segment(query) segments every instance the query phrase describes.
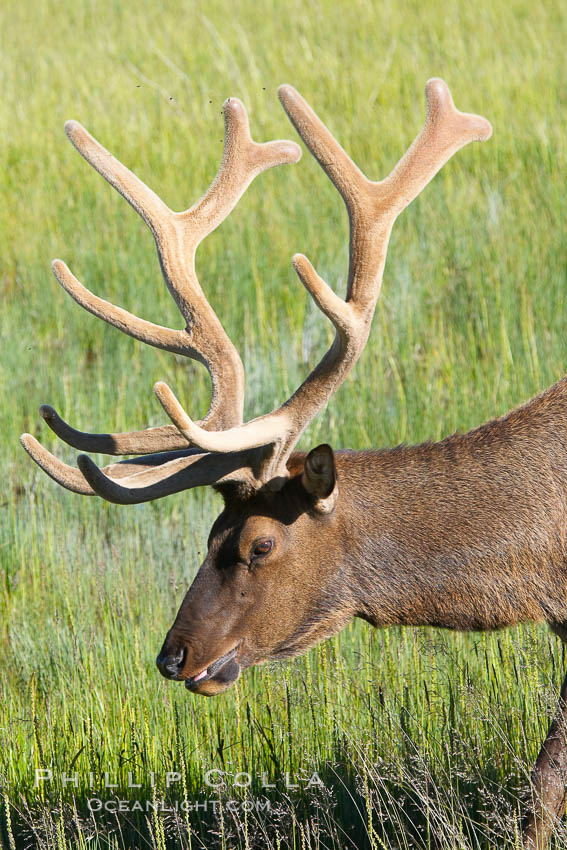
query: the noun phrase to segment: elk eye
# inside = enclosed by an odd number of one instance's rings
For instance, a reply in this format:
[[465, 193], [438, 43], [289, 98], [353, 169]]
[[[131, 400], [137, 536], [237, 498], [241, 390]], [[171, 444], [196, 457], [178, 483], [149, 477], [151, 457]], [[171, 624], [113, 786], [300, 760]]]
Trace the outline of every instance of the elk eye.
[[267, 538], [256, 541], [252, 548], [251, 555], [252, 559], [255, 559], [263, 557], [267, 555], [272, 551], [274, 544], [274, 540], [270, 538]]

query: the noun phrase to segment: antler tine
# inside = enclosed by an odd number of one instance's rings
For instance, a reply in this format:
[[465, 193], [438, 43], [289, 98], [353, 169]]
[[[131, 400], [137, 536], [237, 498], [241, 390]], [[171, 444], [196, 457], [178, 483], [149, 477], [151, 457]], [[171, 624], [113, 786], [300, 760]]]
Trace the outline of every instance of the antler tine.
[[[122, 490], [137, 489], [160, 484], [160, 492], [166, 495], [166, 480], [172, 476], [186, 470], [198, 461], [202, 462], [191, 474], [191, 478], [186, 477], [182, 480], [196, 482], [187, 486], [199, 486], [199, 476], [206, 475], [201, 484], [220, 483], [214, 477], [217, 470], [222, 477], [243, 465], [240, 458], [232, 459], [226, 454], [223, 460], [217, 460], [215, 455], [205, 462], [209, 456], [198, 449], [190, 449], [150, 454], [143, 457], [131, 459], [108, 465], [99, 470], [87, 456], [79, 456], [80, 470], [63, 462], [48, 451], [31, 434], [23, 434], [20, 439], [21, 444], [29, 455], [43, 471], [59, 484], [70, 491], [84, 495], [106, 495], [99, 488], [93, 488], [88, 481], [93, 477], [97, 481], [103, 480], [114, 484], [119, 481]], [[138, 496], [133, 500], [119, 501], [123, 504], [146, 501]], [[98, 472], [85, 476], [81, 469], [91, 470], [94, 466]], [[240, 475], [239, 480], [243, 479], [245, 475]], [[179, 492], [174, 489], [169, 492]], [[177, 480], [171, 484], [176, 485]]]
[[90, 313], [136, 339], [152, 346], [178, 354], [190, 356], [194, 359], [201, 359], [198, 351], [190, 346], [187, 332], [183, 330], [177, 330], [162, 326], [140, 318], [126, 310], [111, 303], [93, 294], [75, 277], [64, 262], [56, 258], [52, 263], [52, 270], [59, 283], [76, 302]]
[[94, 492], [108, 501], [118, 504], [137, 504], [157, 499], [199, 486], [216, 485], [232, 480], [241, 483], [248, 481], [252, 487], [254, 482], [250, 475], [250, 453], [246, 451], [227, 454], [198, 453], [190, 457], [173, 459], [160, 465], [155, 469], [148, 469], [128, 477], [118, 483], [116, 478], [108, 475], [108, 469], [100, 469], [88, 455], [79, 455], [78, 463], [82, 473]]
[[195, 247], [223, 221], [234, 207], [255, 176], [267, 169], [278, 165], [295, 163], [301, 158], [301, 149], [295, 142], [280, 140], [263, 143], [257, 143], [251, 138], [247, 113], [245, 107], [238, 98], [228, 98], [223, 105], [223, 112], [225, 123], [225, 141], [222, 161], [214, 181], [201, 199], [189, 209], [184, 212], [176, 214], [176, 219], [187, 224], [186, 239]]
[[95, 495], [94, 491], [79, 470], [66, 464], [47, 451], [31, 434], [25, 433], [20, 436], [20, 443], [28, 454], [43, 471], [58, 484], [71, 491], [83, 495]]
[[207, 431], [191, 420], [169, 386], [164, 382], [157, 382], [154, 386], [154, 391], [163, 408], [170, 417], [179, 431], [188, 440], [204, 450], [212, 452], [230, 452], [260, 447], [279, 440], [283, 431], [275, 412], [271, 418], [263, 417], [249, 421], [245, 425], [229, 429], [223, 432]]
[[61, 418], [55, 409], [49, 405], [40, 405], [39, 412], [46, 423], [56, 435], [69, 445], [81, 451], [88, 451], [111, 455], [123, 455], [134, 454], [145, 455], [153, 452], [156, 440], [163, 451], [183, 449], [188, 447], [187, 441], [173, 424], [137, 431], [113, 434], [96, 434], [80, 431], [74, 428]]
[[201, 448], [219, 452], [265, 446], [264, 460], [257, 474], [262, 482], [278, 487], [287, 476], [286, 462], [303, 431], [344, 380], [358, 359], [366, 343], [380, 290], [390, 232], [397, 216], [427, 184], [452, 154], [471, 141], [488, 139], [492, 131], [490, 123], [480, 116], [461, 113], [455, 108], [447, 85], [441, 79], [431, 79], [426, 86], [427, 112], [424, 127], [408, 151], [384, 181], [374, 182], [367, 179], [352, 161], [311, 108], [292, 86], [280, 86], [279, 96], [286, 112], [307, 146], [343, 197], [348, 211], [350, 223], [350, 258], [346, 301], [341, 300], [317, 273], [303, 254], [294, 255], [293, 264], [300, 279], [320, 309], [334, 324], [337, 332], [333, 345], [299, 388], [278, 410], [247, 423], [219, 432], [206, 431], [191, 421], [169, 388], [161, 383], [155, 393], [180, 432]]
[[378, 210], [391, 209], [395, 218], [422, 190], [448, 160], [465, 145], [473, 141], [486, 141], [492, 136], [492, 127], [489, 121], [483, 117], [475, 114], [459, 112], [455, 106], [448, 85], [441, 78], [431, 78], [426, 85], [427, 112], [424, 127], [406, 153], [385, 180], [375, 185]]
[[69, 139], [75, 148], [92, 167], [126, 199], [152, 230], [155, 234], [159, 232], [161, 223], [171, 215], [171, 211], [155, 192], [151, 189], [107, 150], [78, 122], [74, 120], [70, 120], [65, 123], [64, 129]]
[[[137, 211], [152, 230], [166, 283], [186, 322], [186, 330], [176, 330], [149, 322], [95, 295], [82, 285], [61, 259], [53, 261], [53, 271], [60, 284], [77, 303], [96, 316], [140, 341], [202, 362], [210, 373], [212, 385], [210, 410], [199, 424], [205, 429], [223, 429], [241, 423], [244, 395], [244, 375], [241, 360], [204, 295], [195, 273], [195, 251], [202, 239], [216, 228], [230, 212], [254, 177], [266, 168], [297, 161], [301, 155], [300, 147], [293, 142], [277, 141], [259, 144], [251, 139], [246, 109], [238, 99], [232, 98], [224, 103], [225, 141], [222, 163], [210, 188], [192, 208], [181, 213], [173, 213], [158, 196], [102, 146], [77, 121], [68, 121], [65, 126], [68, 137], [79, 152]], [[159, 450], [184, 448], [188, 443], [172, 425], [120, 434], [90, 434], [78, 431], [67, 424], [47, 405], [41, 412], [48, 424], [62, 439], [79, 449], [116, 454], [142, 454]]]
[[[55, 481], [67, 489], [83, 495], [94, 495], [94, 492], [80, 471], [74, 467], [67, 465], [43, 447], [32, 435], [26, 433], [21, 435], [20, 440], [22, 446], [39, 467]], [[132, 459], [109, 465], [104, 467], [105, 474], [114, 479], [122, 479], [126, 480], [131, 476], [138, 474], [142, 471], [152, 470], [168, 461], [180, 458], [190, 457], [196, 454], [203, 455], [198, 449], [186, 449], [181, 451], [174, 451], [160, 454], [146, 455], [143, 459], [139, 458]]]

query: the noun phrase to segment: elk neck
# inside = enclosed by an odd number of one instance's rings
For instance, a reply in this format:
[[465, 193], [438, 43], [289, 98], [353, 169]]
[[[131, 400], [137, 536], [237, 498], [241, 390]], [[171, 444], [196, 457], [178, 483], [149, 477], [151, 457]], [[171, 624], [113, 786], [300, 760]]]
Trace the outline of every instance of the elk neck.
[[397, 624], [428, 625], [467, 630], [499, 628], [527, 620], [560, 623], [567, 620], [566, 530], [567, 526], [567, 382], [565, 378], [546, 392], [501, 418], [462, 435], [453, 435], [440, 442], [375, 451], [340, 451], [335, 453], [340, 493], [334, 531], [344, 564], [338, 574], [349, 597], [356, 597], [357, 615], [377, 626]]

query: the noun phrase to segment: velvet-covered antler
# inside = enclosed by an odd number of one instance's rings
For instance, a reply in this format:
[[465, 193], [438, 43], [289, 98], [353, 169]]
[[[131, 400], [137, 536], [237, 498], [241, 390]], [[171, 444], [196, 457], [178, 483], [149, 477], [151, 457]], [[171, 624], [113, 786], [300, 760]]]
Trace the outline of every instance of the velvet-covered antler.
[[253, 177], [267, 167], [300, 159], [300, 149], [292, 142], [271, 142], [260, 146], [251, 140], [245, 110], [239, 100], [229, 98], [224, 107], [226, 130], [224, 160], [213, 185], [198, 203], [184, 213], [172, 213], [155, 194], [106, 151], [75, 122], [66, 124], [68, 135], [85, 158], [133, 205], [154, 232], [164, 278], [188, 326], [179, 331], [154, 325], [100, 299], [85, 289], [59, 260], [53, 264], [58, 281], [84, 308], [143, 342], [200, 360], [209, 368], [213, 387], [211, 408], [203, 421], [193, 423], [167, 384], [160, 382], [153, 389], [174, 425], [125, 434], [88, 435], [71, 428], [47, 405], [40, 409], [50, 427], [67, 442], [80, 449], [115, 454], [152, 454], [151, 459], [118, 463], [100, 470], [88, 458], [79, 457], [80, 472], [60, 462], [28, 434], [21, 437], [25, 448], [41, 467], [63, 486], [81, 493], [95, 492], [112, 501], [127, 503], [150, 500], [191, 487], [229, 479], [246, 480], [251, 486], [277, 489], [287, 476], [287, 462], [303, 431], [342, 383], [358, 359], [366, 343], [380, 290], [388, 243], [394, 221], [456, 151], [469, 142], [490, 138], [492, 128], [486, 118], [457, 111], [445, 82], [433, 78], [426, 85], [427, 113], [423, 129], [389, 176], [381, 182], [368, 181], [297, 91], [287, 84], [279, 88], [280, 101], [298, 133], [340, 193], [346, 205], [350, 223], [350, 258], [346, 301], [337, 296], [319, 276], [305, 255], [295, 254], [292, 265], [319, 308], [334, 325], [337, 333], [330, 349], [294, 394], [277, 410], [242, 424], [244, 381], [241, 360], [201, 290], [195, 274], [194, 259], [197, 245], [231, 210]]
[[260, 474], [261, 480], [278, 486], [278, 481], [286, 477], [286, 463], [303, 431], [344, 380], [358, 359], [366, 343], [380, 290], [389, 237], [395, 219], [420, 192], [454, 153], [471, 141], [488, 139], [492, 131], [490, 123], [482, 117], [459, 112], [455, 107], [448, 86], [441, 79], [431, 79], [426, 86], [427, 114], [424, 127], [408, 151], [385, 180], [375, 183], [366, 178], [295, 89], [287, 85], [280, 87], [279, 95], [284, 108], [306, 145], [340, 193], [346, 205], [350, 223], [350, 259], [346, 301], [337, 296], [319, 276], [305, 255], [298, 254], [293, 257], [294, 269], [319, 308], [335, 325], [336, 335], [332, 346], [300, 387], [278, 410], [249, 422], [221, 432], [203, 428], [188, 417], [168, 386], [160, 382], [155, 388], [158, 399], [179, 430], [191, 443], [211, 452], [233, 452], [263, 446], [267, 446]]
[[[232, 210], [254, 177], [271, 166], [299, 161], [301, 150], [295, 142], [280, 141], [258, 144], [251, 139], [246, 109], [238, 99], [230, 98], [224, 103], [225, 139], [223, 159], [215, 180], [202, 198], [186, 212], [172, 212], [156, 194], [106, 150], [78, 122], [70, 121], [65, 124], [66, 133], [79, 152], [133, 207], [150, 227], [154, 236], [165, 281], [186, 323], [184, 330], [167, 328], [142, 319], [96, 296], [83, 286], [60, 259], [53, 262], [54, 275], [66, 291], [89, 312], [142, 342], [198, 360], [206, 365], [211, 377], [212, 391], [210, 409], [199, 426], [217, 430], [241, 424], [244, 398], [244, 373], [240, 357], [204, 295], [195, 272], [195, 253], [200, 242], [220, 224]], [[190, 444], [173, 424], [127, 433], [94, 434], [78, 431], [65, 422], [50, 405], [41, 405], [39, 414], [59, 437], [77, 449], [114, 455], [143, 454], [186, 449]], [[32, 437], [24, 434], [21, 442], [32, 458], [53, 478], [68, 489], [85, 494], [94, 492], [80, 471], [61, 463]], [[122, 464], [105, 467], [105, 472], [113, 478], [126, 477]]]

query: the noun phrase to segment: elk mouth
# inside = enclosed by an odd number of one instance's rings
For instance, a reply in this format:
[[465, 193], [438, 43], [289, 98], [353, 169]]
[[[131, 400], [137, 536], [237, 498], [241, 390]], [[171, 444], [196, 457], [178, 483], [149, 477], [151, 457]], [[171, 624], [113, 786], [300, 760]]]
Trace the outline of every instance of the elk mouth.
[[212, 695], [223, 690], [233, 683], [238, 677], [240, 673], [240, 664], [235, 660], [238, 649], [238, 644], [227, 653], [218, 658], [197, 674], [185, 679], [185, 687], [192, 692], [201, 693], [205, 695]]

